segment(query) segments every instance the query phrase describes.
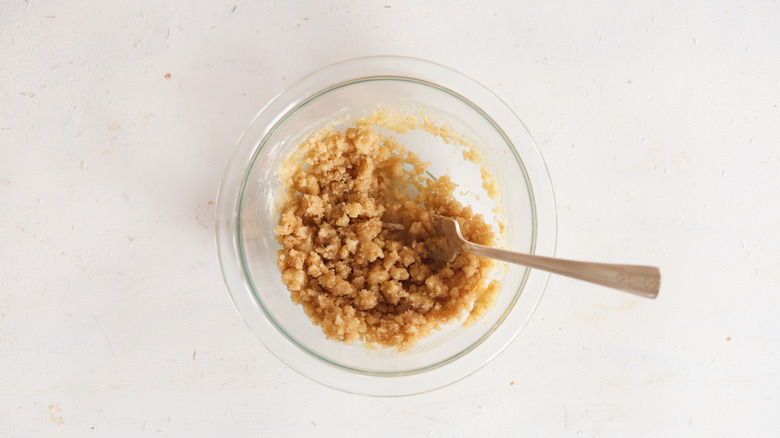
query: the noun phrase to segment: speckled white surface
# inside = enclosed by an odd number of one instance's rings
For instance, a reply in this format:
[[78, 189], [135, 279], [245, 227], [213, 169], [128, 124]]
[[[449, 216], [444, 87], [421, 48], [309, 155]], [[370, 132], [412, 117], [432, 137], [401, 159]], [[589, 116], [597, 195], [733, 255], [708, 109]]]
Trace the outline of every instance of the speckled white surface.
[[[780, 433], [780, 150], [780, 6], [776, 1], [616, 2], [314, 1], [72, 2], [1, 0], [0, 13], [0, 437], [99, 436], [339, 436], [344, 430], [355, 436], [557, 436], [561, 437], [776, 436]], [[578, 259], [660, 265], [665, 278], [660, 298], [653, 302], [555, 276], [533, 320], [506, 352], [479, 372], [450, 387], [415, 397], [383, 399], [343, 394], [309, 381], [278, 361], [251, 334], [232, 307], [221, 278], [213, 244], [214, 199], [220, 175], [236, 139], [262, 105], [294, 79], [318, 67], [347, 58], [380, 53], [427, 58], [464, 72], [498, 93], [527, 124], [549, 166], [558, 206], [558, 255]]]

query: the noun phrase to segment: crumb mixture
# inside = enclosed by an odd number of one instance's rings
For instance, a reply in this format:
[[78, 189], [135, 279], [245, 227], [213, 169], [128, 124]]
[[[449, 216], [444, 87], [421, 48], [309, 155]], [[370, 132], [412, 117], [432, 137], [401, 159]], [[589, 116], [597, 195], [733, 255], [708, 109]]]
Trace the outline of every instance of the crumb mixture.
[[[328, 338], [349, 343], [360, 341], [370, 347], [377, 346], [405, 350], [444, 324], [453, 323], [468, 314], [467, 324], [483, 313], [492, 303], [499, 289], [498, 281], [487, 282], [494, 261], [471, 254], [461, 254], [453, 261], [446, 263], [431, 258], [428, 249], [437, 234], [433, 215], [449, 216], [459, 221], [463, 235], [470, 241], [486, 245], [496, 244], [494, 232], [484, 219], [454, 198], [455, 185], [447, 175], [434, 180], [425, 174], [426, 165], [392, 138], [373, 131], [369, 123], [358, 122], [355, 126], [339, 132], [327, 131], [314, 136], [300, 146], [299, 156], [302, 161], [293, 172], [275, 232], [282, 247], [277, 256], [278, 269], [294, 303], [301, 305], [306, 313]], [[403, 224], [404, 231], [382, 224]]]

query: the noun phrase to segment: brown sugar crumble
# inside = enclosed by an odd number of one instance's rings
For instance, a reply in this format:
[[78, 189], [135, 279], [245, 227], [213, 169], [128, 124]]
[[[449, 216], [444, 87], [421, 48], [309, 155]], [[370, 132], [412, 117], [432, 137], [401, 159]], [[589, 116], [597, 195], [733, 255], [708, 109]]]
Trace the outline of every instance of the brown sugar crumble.
[[[478, 244], [493, 245], [496, 239], [492, 228], [483, 217], [457, 201], [453, 195], [456, 186], [447, 175], [434, 179], [426, 174], [426, 164], [392, 138], [373, 131], [370, 123], [358, 122], [354, 126], [338, 132], [325, 131], [311, 137], [302, 144], [298, 152], [301, 159], [294, 170], [281, 209], [281, 216], [275, 231], [282, 249], [278, 251], [277, 264], [293, 302], [302, 306], [308, 316], [328, 338], [350, 344], [359, 341], [368, 347], [387, 347], [403, 351], [446, 324], [454, 323], [468, 314], [467, 324], [472, 322], [490, 306], [499, 290], [498, 281], [488, 281], [494, 261], [464, 252], [447, 264], [429, 256], [428, 245], [436, 235], [435, 214], [458, 219], [464, 237]], [[402, 224], [404, 231], [388, 227], [385, 223]]]

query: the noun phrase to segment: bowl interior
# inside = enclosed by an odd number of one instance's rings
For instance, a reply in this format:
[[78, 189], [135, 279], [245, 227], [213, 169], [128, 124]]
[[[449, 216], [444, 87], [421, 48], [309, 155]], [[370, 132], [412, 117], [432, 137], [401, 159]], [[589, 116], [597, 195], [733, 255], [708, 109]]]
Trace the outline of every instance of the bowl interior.
[[350, 121], [382, 108], [405, 114], [426, 114], [434, 123], [447, 125], [466, 137], [482, 154], [486, 168], [495, 179], [500, 190], [499, 211], [494, 210], [495, 202], [487, 196], [479, 165], [463, 160], [463, 145], [450, 144], [422, 130], [400, 134], [381, 128], [430, 164], [429, 173], [433, 176], [449, 175], [459, 187], [456, 194], [460, 201], [471, 206], [491, 223], [501, 221], [507, 225], [500, 244], [514, 250], [533, 253], [536, 245], [537, 223], [532, 185], [522, 159], [498, 124], [472, 102], [449, 89], [421, 80], [397, 76], [373, 76], [338, 83], [288, 107], [262, 139], [257, 139], [256, 148], [247, 168], [240, 191], [236, 223], [238, 254], [243, 271], [256, 305], [284, 339], [317, 360], [343, 370], [378, 376], [409, 375], [440, 367], [469, 353], [499, 327], [522, 296], [528, 272], [525, 267], [500, 265], [493, 275], [501, 281], [501, 291], [491, 309], [474, 324], [467, 327], [457, 323], [444, 327], [402, 354], [389, 350], [370, 350], [358, 344], [348, 345], [326, 339], [318, 326], [313, 325], [300, 307], [293, 304], [276, 265], [276, 252], [280, 247], [275, 239], [274, 228], [278, 221], [282, 187], [280, 179], [283, 162], [305, 138], [328, 124], [333, 124], [338, 128], [350, 125]]

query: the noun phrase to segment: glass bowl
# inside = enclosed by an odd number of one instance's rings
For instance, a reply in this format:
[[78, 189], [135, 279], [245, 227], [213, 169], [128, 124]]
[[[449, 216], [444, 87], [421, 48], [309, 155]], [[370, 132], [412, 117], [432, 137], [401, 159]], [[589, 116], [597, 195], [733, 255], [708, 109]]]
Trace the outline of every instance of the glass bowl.
[[368, 114], [379, 107], [408, 114], [421, 112], [468, 138], [484, 158], [484, 164], [499, 186], [501, 212], [495, 213], [488, 202], [477, 165], [465, 161], [456, 146], [423, 132], [393, 134], [405, 147], [431, 163], [429, 175], [449, 175], [458, 186], [457, 197], [490, 219], [500, 218], [507, 225], [501, 241], [507, 249], [554, 256], [556, 233], [555, 205], [548, 173], [539, 152], [524, 125], [500, 99], [478, 83], [451, 69], [423, 60], [401, 57], [368, 57], [344, 61], [311, 73], [281, 93], [263, 108], [240, 139], [226, 169], [218, 194], [216, 225], [218, 254], [225, 281], [235, 307], [253, 332], [271, 352], [301, 374], [328, 386], [352, 393], [385, 396], [413, 394], [439, 388], [471, 374], [494, 358], [514, 339], [531, 316], [543, 294], [550, 274], [516, 265], [502, 267], [493, 273], [502, 285], [493, 306], [472, 325], [457, 323], [446, 326], [406, 351], [366, 348], [358, 343], [349, 345], [327, 339], [318, 326], [313, 325], [300, 306], [293, 304], [276, 265], [277, 244], [274, 229], [279, 219], [278, 203], [281, 197], [280, 171], [283, 162], [308, 135], [329, 124], [344, 125], [344, 120]]

